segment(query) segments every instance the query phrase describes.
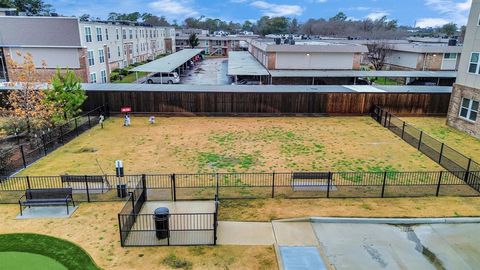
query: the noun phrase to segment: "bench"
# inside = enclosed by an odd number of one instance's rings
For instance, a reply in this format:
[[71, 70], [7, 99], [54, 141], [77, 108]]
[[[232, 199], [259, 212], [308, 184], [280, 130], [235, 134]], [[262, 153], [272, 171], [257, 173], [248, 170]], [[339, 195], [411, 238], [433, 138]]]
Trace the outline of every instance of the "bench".
[[[61, 175], [60, 178], [61, 178], [61, 182], [65, 184], [69, 187], [76, 186], [81, 186], [80, 190], [81, 189], [87, 189], [86, 185], [90, 185], [87, 187], [94, 189], [99, 188], [94, 185], [100, 183], [101, 183], [101, 190], [103, 194], [104, 189], [109, 189], [110, 185], [106, 177], [99, 175]], [[92, 185], [88, 184], [93, 184], [93, 187]], [[83, 186], [81, 185], [86, 184]]]
[[50, 188], [48, 189], [27, 189], [25, 193], [19, 200], [20, 210], [20, 214], [23, 215], [23, 207], [42, 206], [48, 206], [65, 205], [67, 208], [67, 215], [69, 215], [69, 203], [72, 203], [75, 208], [75, 203], [72, 196], [73, 188]]
[[331, 173], [327, 172], [292, 172], [292, 186], [294, 190], [303, 191], [316, 191], [321, 190], [319, 191], [327, 190], [329, 183], [331, 180]]

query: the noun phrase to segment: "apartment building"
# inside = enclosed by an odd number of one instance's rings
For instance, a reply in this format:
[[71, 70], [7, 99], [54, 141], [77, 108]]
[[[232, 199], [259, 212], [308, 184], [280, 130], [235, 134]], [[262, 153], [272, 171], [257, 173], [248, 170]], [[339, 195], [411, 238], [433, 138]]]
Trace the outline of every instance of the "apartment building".
[[[246, 47], [246, 38], [239, 36], [215, 36], [201, 35], [197, 35], [199, 41], [199, 45], [195, 47], [195, 48], [204, 50], [205, 54], [209, 55], [222, 56], [228, 56], [229, 51], [236, 51], [241, 50], [242, 47]], [[189, 35], [177, 35], [175, 40], [176, 44], [176, 51], [181, 50], [187, 48], [191, 48], [189, 41]]]
[[480, 119], [479, 115], [480, 91], [480, 0], [473, 0], [468, 22], [463, 48], [462, 55], [459, 66], [457, 80], [452, 93], [447, 120], [448, 125], [470, 134], [480, 139]]
[[453, 71], [458, 70], [459, 61], [462, 50], [462, 46], [458, 46], [455, 42], [450, 44], [446, 43], [417, 43], [399, 44], [390, 44], [391, 48], [391, 53], [385, 58], [385, 68], [388, 70], [406, 70], [429, 71], [435, 71], [448, 70]]
[[[112, 70], [125, 67], [136, 62], [151, 60], [161, 54], [174, 52], [175, 29], [168, 27], [155, 27], [138, 23], [126, 22], [93, 21], [83, 22], [76, 18], [64, 17], [34, 17], [12, 16], [0, 16], [0, 80], [15, 80], [13, 71], [14, 67], [10, 66], [8, 59], [11, 58], [18, 62], [23, 60], [17, 55], [17, 51], [23, 54], [29, 53], [33, 56], [36, 65], [44, 80], [48, 80], [54, 73], [56, 68], [64, 69], [68, 68], [74, 71], [84, 82], [97, 83], [105, 83], [110, 81], [109, 75]], [[42, 63], [46, 63], [46, 68], [42, 68]]]

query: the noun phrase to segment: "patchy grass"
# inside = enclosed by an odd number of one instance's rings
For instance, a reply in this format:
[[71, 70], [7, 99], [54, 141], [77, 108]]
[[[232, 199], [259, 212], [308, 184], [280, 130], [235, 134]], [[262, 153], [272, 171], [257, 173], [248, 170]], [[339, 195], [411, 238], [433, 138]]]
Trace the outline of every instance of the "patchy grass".
[[170, 268], [177, 269], [181, 269], [190, 270], [192, 267], [192, 263], [186, 259], [177, 257], [175, 254], [171, 253], [165, 257], [162, 261], [163, 264], [170, 267]]
[[[125, 76], [120, 80], [116, 81], [113, 81], [113, 83], [133, 83], [136, 81], [137, 77], [137, 76], [134, 71]], [[146, 72], [138, 72], [138, 80], [139, 79], [144, 77], [148, 75], [150, 73]]]
[[216, 118], [196, 117], [188, 118], [170, 117], [158, 117], [156, 125], [149, 125], [147, 117], [132, 117], [132, 127], [123, 127], [123, 118], [112, 118], [106, 121], [105, 128], [95, 127], [37, 162], [22, 172], [23, 175], [94, 174], [102, 174], [100, 167], [107, 173], [114, 174], [114, 162], [118, 159], [123, 160], [126, 174], [156, 173], [233, 172], [257, 172], [324, 171], [376, 171], [380, 170], [399, 171], [421, 171], [440, 170], [439, 166], [415, 149], [368, 117], [331, 117], [305, 118], [301, 117], [281, 118]]
[[471, 157], [477, 160], [480, 160], [480, 158], [476, 158], [476, 157], [480, 151], [480, 140], [464, 132], [460, 131], [448, 126], [446, 123], [446, 118], [442, 117], [402, 117], [402, 121], [403, 120], [412, 125], [424, 131], [431, 136], [444, 143], [467, 156]]
[[471, 216], [480, 216], [480, 198], [460, 197], [428, 197], [422, 198], [348, 199], [268, 199], [246, 200], [224, 200], [220, 201], [219, 220], [246, 221], [268, 221], [275, 219], [300, 218], [313, 216], [336, 217], [448, 217]]
[[[38, 219], [20, 220], [14, 219], [18, 213], [18, 205], [0, 205], [0, 234], [17, 233], [32, 233], [43, 234], [67, 240], [78, 245], [86, 251], [102, 269], [132, 270], [137, 269], [173, 269], [164, 263], [164, 259], [170, 254], [175, 254], [176, 262], [184, 261], [191, 263], [191, 269], [242, 269], [249, 270], [264, 269], [269, 270], [278, 269], [273, 246], [212, 246], [190, 247], [147, 247], [121, 248], [118, 231], [118, 219], [117, 214], [123, 206], [125, 202], [117, 202], [113, 203], [82, 203], [70, 219]], [[74, 269], [85, 269], [76, 267]]]

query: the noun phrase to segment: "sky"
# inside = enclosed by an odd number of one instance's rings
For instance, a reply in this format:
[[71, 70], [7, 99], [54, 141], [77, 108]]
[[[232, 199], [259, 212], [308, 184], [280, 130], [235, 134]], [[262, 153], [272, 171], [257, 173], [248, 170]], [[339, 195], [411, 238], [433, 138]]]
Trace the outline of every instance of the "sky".
[[472, 0], [100, 0], [43, 0], [45, 2], [53, 5], [57, 12], [63, 15], [77, 15], [88, 14], [105, 20], [110, 12], [126, 13], [135, 12], [148, 12], [158, 16], [164, 16], [170, 21], [175, 19], [180, 23], [187, 17], [199, 17], [203, 15], [207, 17], [216, 18], [228, 21], [241, 22], [248, 20], [256, 20], [262, 16], [286, 16], [292, 18], [297, 18], [301, 23], [311, 18], [330, 18], [342, 10], [349, 18], [357, 20], [367, 18], [376, 19], [385, 15], [390, 19], [397, 19], [401, 25], [428, 27], [440, 26], [452, 21], [460, 26], [466, 24]]

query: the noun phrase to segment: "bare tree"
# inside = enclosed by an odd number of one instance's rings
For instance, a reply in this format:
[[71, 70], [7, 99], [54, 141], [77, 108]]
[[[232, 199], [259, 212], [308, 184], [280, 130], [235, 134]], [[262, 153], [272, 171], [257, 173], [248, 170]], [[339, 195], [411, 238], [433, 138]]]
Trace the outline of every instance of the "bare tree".
[[375, 70], [382, 70], [385, 64], [385, 61], [387, 57], [391, 54], [393, 48], [392, 45], [381, 41], [377, 41], [379, 42], [374, 42], [368, 45], [369, 52], [367, 56], [370, 63], [374, 66]]

